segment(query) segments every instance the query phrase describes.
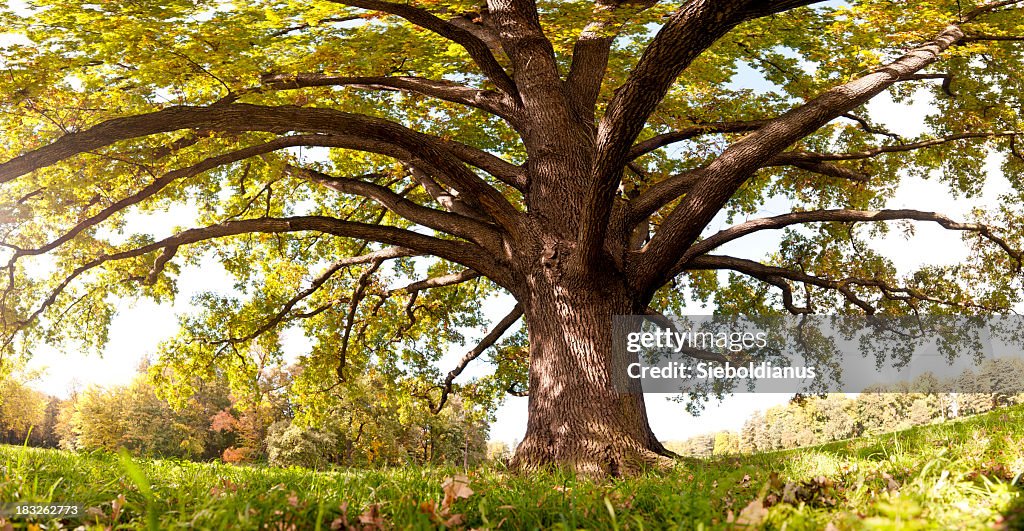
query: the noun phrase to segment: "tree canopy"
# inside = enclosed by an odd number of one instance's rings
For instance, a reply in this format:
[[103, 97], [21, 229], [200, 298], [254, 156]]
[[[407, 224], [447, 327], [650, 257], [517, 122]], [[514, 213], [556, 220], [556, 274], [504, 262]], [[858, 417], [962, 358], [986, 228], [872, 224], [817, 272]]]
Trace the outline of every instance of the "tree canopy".
[[[1024, 24], [1019, 1], [929, 0], [907, 5], [880, 0], [842, 2], [734, 0], [463, 1], [97, 2], [40, 0], [0, 10], [0, 24], [13, 34], [0, 57], [0, 225], [3, 356], [29, 351], [40, 341], [101, 347], [121, 297], [173, 298], [180, 268], [218, 263], [236, 280], [231, 289], [202, 295], [154, 369], [178, 393], [197, 375], [224, 373], [243, 386], [282, 357], [282, 332], [297, 328], [313, 341], [292, 389], [305, 408], [325, 410], [355, 375], [374, 371], [396, 391], [440, 409], [466, 364], [489, 351], [497, 371], [460, 387], [466, 399], [490, 403], [506, 392], [531, 394], [531, 425], [522, 452], [530, 462], [567, 461], [574, 452], [603, 456], [621, 440], [663, 454], [645, 421], [642, 399], [623, 403], [608, 383], [621, 370], [600, 330], [612, 314], [678, 311], [696, 299], [725, 312], [999, 312], [1020, 301], [1022, 152], [1020, 135]], [[975, 252], [963, 263], [901, 274], [870, 242], [889, 227], [883, 221], [932, 222], [963, 236]], [[985, 160], [998, 152], [1005, 191], [1002, 209], [959, 220], [928, 209], [885, 209], [902, 180], [911, 175], [941, 181], [956, 197], [976, 198], [987, 180]], [[922, 134], [908, 138], [885, 129], [865, 104], [883, 92], [903, 103], [927, 93], [935, 104]], [[724, 255], [721, 247], [764, 231], [781, 232], [779, 251], [766, 258]], [[446, 376], [435, 363], [471, 326], [487, 333]], [[505, 319], [486, 326], [482, 302], [504, 292], [519, 301]], [[617, 450], [594, 467], [613, 473], [632, 459]], [[170, 232], [150, 223], [164, 215], [180, 216], [180, 225]], [[782, 200], [791, 212], [760, 218], [768, 202]], [[587, 377], [565, 382], [573, 363], [594, 367]], [[622, 418], [590, 422], [588, 415], [612, 409]], [[707, 229], [716, 216], [733, 224], [718, 233]], [[512, 332], [522, 317], [529, 331]]]

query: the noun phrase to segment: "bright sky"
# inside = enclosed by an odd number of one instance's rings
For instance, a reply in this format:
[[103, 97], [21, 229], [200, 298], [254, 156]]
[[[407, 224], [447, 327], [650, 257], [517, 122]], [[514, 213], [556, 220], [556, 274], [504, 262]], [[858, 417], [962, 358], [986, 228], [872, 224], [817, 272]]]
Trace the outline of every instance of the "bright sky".
[[[159, 342], [174, 335], [177, 325], [177, 315], [189, 311], [191, 297], [204, 291], [220, 289], [232, 283], [220, 266], [212, 262], [201, 267], [184, 267], [178, 282], [181, 291], [175, 303], [159, 305], [149, 301], [125, 301], [112, 325], [109, 344], [100, 358], [42, 348], [36, 352], [29, 367], [45, 371], [32, 386], [47, 393], [65, 397], [71, 388], [94, 384], [108, 386], [128, 383], [135, 375], [140, 360], [154, 353]], [[751, 413], [789, 400], [789, 394], [740, 394], [710, 405], [698, 419], [690, 416], [681, 404], [669, 401], [670, 395], [647, 395], [648, 413], [655, 432], [661, 440], [679, 440], [693, 435], [724, 429], [737, 430]], [[909, 271], [925, 263], [955, 263], [967, 255], [958, 235], [944, 230], [934, 224], [918, 223], [915, 235], [908, 241], [896, 231], [885, 239], [874, 242], [875, 248], [892, 258], [901, 271]], [[963, 217], [971, 207], [993, 205], [999, 193], [1008, 188], [998, 173], [999, 158], [994, 156], [987, 160], [991, 178], [981, 199], [968, 204], [951, 196], [947, 188], [938, 182], [907, 179], [889, 204], [890, 208], [913, 208], [943, 212], [953, 217]], [[934, 110], [926, 96], [918, 97], [912, 105], [896, 104], [883, 95], [870, 105], [873, 116], [892, 131], [908, 136], [921, 134], [925, 115]], [[527, 417], [527, 398], [509, 397], [498, 412], [498, 421], [491, 427], [491, 439], [512, 443], [523, 438]], [[729, 253], [757, 259], [776, 249], [777, 239], [768, 233], [757, 233], [725, 248]], [[147, 226], [147, 231], [162, 232], [175, 225], [189, 223], [188, 209], [137, 219], [138, 226]], [[489, 304], [485, 311], [493, 323], [508, 313], [513, 303], [509, 297]], [[469, 347], [454, 346], [439, 366], [446, 373]], [[478, 360], [469, 366], [461, 377], [462, 381], [490, 370], [485, 362]], [[290, 355], [294, 356], [306, 349], [304, 338], [293, 336], [286, 341]], [[788, 209], [780, 201], [752, 217], [780, 214]], [[757, 85], [756, 75], [743, 71], [737, 80]], [[719, 218], [708, 228], [709, 232], [720, 230], [727, 225]], [[12, 42], [0, 33], [0, 45]], [[694, 314], [709, 313], [699, 308], [692, 308]], [[475, 337], [481, 337], [487, 330], [480, 330]]]

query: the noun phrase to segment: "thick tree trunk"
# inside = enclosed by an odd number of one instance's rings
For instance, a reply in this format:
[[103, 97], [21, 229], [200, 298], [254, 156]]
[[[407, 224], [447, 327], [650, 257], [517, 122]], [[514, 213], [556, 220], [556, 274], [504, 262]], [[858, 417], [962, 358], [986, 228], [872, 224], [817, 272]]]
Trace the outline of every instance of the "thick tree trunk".
[[649, 426], [642, 392], [634, 381], [630, 388], [626, 367], [636, 359], [636, 355], [612, 351], [612, 315], [637, 313], [639, 304], [627, 294], [627, 290], [615, 281], [577, 282], [575, 286], [549, 285], [537, 278], [547, 276], [542, 274], [533, 279], [530, 299], [524, 305], [530, 345], [529, 417], [526, 435], [516, 452], [513, 464], [518, 470], [529, 470], [549, 465], [565, 467], [587, 475], [629, 475], [652, 466], [667, 463], [670, 455], [656, 438]]

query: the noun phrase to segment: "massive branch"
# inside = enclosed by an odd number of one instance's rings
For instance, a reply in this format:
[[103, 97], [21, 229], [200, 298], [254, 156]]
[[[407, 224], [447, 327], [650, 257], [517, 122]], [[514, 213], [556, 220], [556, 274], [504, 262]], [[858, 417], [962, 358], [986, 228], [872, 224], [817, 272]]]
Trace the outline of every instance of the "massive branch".
[[623, 25], [626, 17], [650, 7], [655, 4], [657, 0], [596, 0], [592, 20], [585, 26], [574, 44], [571, 64], [565, 82], [566, 90], [573, 102], [577, 114], [584, 119], [593, 120], [595, 107], [608, 63], [611, 47]]
[[705, 174], [669, 214], [649, 243], [640, 251], [631, 255], [629, 268], [638, 288], [645, 293], [651, 291], [668, 280], [674, 265], [686, 250], [699, 236], [705, 226], [751, 175], [792, 144], [836, 118], [853, 110], [907, 75], [914, 73], [937, 61], [941, 53], [964, 37], [964, 32], [953, 24], [940, 32], [935, 39], [916, 48], [895, 61], [877, 69], [872, 73], [829, 90], [805, 104], [786, 113], [728, 147], [722, 154], [701, 171]]
[[0, 184], [32, 171], [51, 165], [76, 155], [104, 147], [119, 141], [184, 129], [199, 129], [230, 132], [263, 131], [277, 133], [299, 132], [341, 135], [359, 139], [366, 147], [361, 149], [392, 154], [398, 151], [435, 168], [437, 177], [463, 194], [463, 198], [479, 206], [507, 230], [514, 232], [518, 229], [519, 213], [499, 192], [466, 167], [445, 145], [444, 141], [387, 120], [329, 109], [286, 106], [273, 107], [243, 104], [229, 104], [207, 107], [175, 106], [151, 113], [109, 120], [84, 131], [68, 134], [45, 146], [0, 164]]
[[605, 239], [615, 195], [621, 179], [622, 170], [630, 159], [631, 147], [652, 114], [678, 76], [709, 47], [743, 21], [784, 11], [817, 2], [814, 0], [759, 1], [749, 0], [731, 0], [727, 1], [695, 0], [686, 3], [673, 14], [647, 47], [628, 79], [616, 92], [599, 124], [597, 135], [597, 154], [591, 183], [586, 192], [581, 213], [575, 269], [597, 260]]
[[523, 108], [533, 127], [546, 127], [540, 120], [554, 119], [562, 126], [570, 124], [568, 97], [564, 89], [553, 47], [540, 23], [535, 2], [531, 0], [488, 0], [487, 6], [505, 53], [513, 63], [513, 74]]

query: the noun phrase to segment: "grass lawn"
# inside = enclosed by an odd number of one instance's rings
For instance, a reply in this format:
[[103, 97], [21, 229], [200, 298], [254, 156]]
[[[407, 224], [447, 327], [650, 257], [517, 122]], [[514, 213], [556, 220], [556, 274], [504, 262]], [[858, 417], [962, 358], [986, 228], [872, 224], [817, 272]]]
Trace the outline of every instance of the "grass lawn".
[[0, 445], [0, 502], [59, 502], [83, 504], [83, 515], [77, 519], [55, 521], [0, 518], [0, 530], [28, 528], [40, 523], [45, 529], [85, 527], [98, 529], [249, 528], [282, 529], [472, 528], [709, 529], [1024, 529], [1024, 407], [1015, 407], [961, 421], [802, 449], [748, 456], [682, 461], [674, 469], [625, 480], [590, 481], [552, 473], [515, 476], [495, 467], [469, 471], [464, 484], [461, 470], [414, 466], [390, 469], [318, 471], [163, 460], [127, 459], [114, 454], [87, 454]]

